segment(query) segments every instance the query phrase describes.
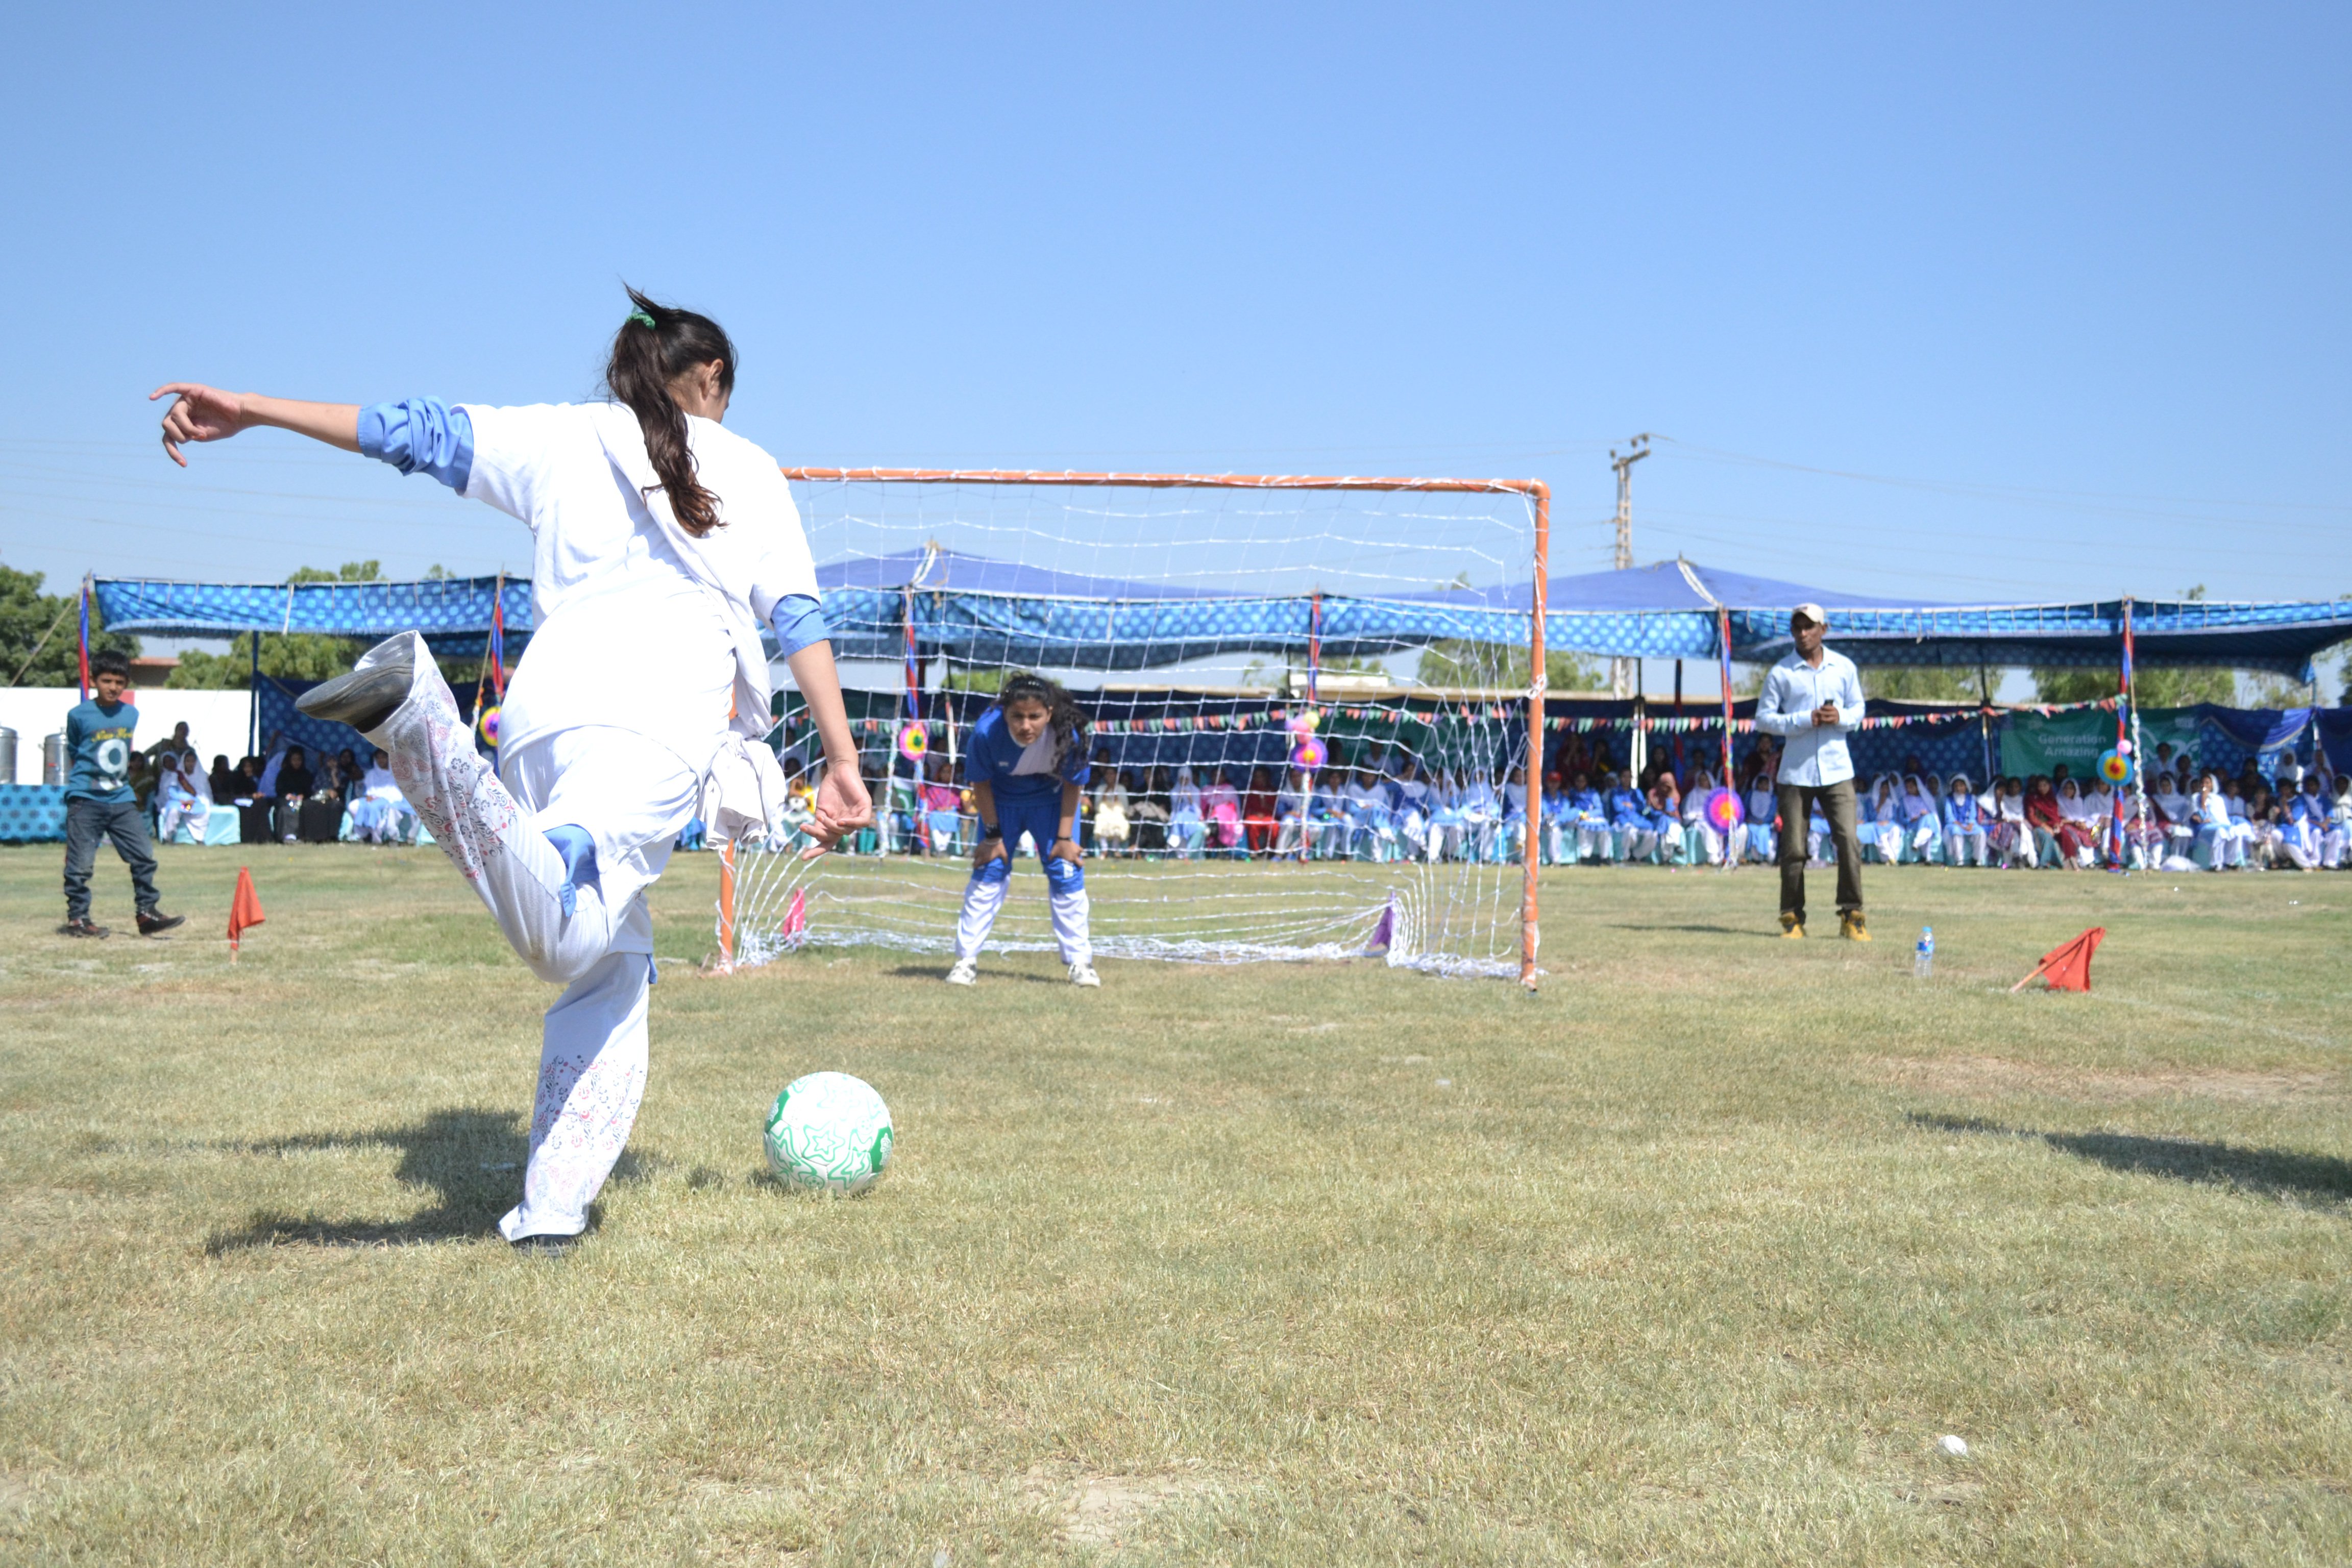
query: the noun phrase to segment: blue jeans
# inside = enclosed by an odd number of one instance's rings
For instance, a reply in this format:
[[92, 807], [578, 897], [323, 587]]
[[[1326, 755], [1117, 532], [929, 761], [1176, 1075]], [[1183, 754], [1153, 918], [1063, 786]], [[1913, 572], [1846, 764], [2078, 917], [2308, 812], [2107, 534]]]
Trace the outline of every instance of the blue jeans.
[[88, 919], [90, 908], [89, 878], [100, 839], [110, 840], [119, 857], [129, 868], [133, 885], [135, 908], [142, 913], [154, 913], [159, 900], [154, 880], [155, 865], [144, 815], [135, 801], [107, 802], [77, 797], [67, 802], [67, 850], [63, 881], [69, 921]]

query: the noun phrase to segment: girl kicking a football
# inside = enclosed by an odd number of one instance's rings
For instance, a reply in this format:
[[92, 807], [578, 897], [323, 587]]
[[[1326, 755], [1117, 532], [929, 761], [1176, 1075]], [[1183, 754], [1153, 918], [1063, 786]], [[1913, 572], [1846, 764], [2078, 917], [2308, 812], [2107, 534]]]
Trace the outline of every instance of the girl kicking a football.
[[768, 453], [722, 427], [739, 362], [717, 322], [629, 291], [634, 309], [614, 337], [605, 374], [610, 403], [499, 407], [419, 398], [363, 407], [226, 393], [202, 384], [169, 384], [163, 444], [184, 468], [181, 447], [275, 426], [433, 478], [527, 523], [534, 533], [534, 633], [503, 701], [498, 771], [483, 762], [421, 635], [405, 632], [369, 649], [352, 674], [310, 689], [297, 703], [311, 718], [350, 723], [386, 753], [403, 795], [536, 975], [566, 989], [547, 1014], [522, 1198], [499, 1228], [516, 1246], [559, 1251], [586, 1227], [589, 1207], [623, 1149], [641, 1101], [647, 1068], [647, 992], [656, 976], [646, 900], [721, 749], [766, 734], [772, 699], [761, 627], [771, 626], [822, 736], [827, 764], [814, 801], [813, 837], [825, 847], [872, 816], [845, 712], [809, 552], [786, 481]]
[[1091, 962], [1088, 900], [1076, 838], [1079, 801], [1089, 776], [1085, 742], [1088, 720], [1066, 690], [1051, 680], [1025, 672], [1007, 679], [993, 704], [972, 727], [963, 745], [963, 775], [975, 798], [981, 833], [956, 931], [954, 963], [946, 978], [950, 984], [971, 985], [976, 979], [977, 957], [1006, 898], [1013, 854], [1025, 835], [1045, 866], [1052, 925], [1072, 984], [1088, 988], [1100, 984]]

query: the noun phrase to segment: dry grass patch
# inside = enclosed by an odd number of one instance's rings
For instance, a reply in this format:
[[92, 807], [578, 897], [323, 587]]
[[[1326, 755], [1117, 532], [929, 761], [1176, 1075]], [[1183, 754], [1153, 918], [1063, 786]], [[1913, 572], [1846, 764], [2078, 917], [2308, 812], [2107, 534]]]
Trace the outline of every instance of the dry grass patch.
[[2340, 1098], [2342, 1079], [2335, 1072], [2171, 1067], [2123, 1070], [2104, 1070], [1989, 1056], [1966, 1054], [1900, 1058], [1869, 1055], [1856, 1059], [1864, 1080], [1962, 1098], [1995, 1099], [2022, 1094], [2095, 1104], [2113, 1104], [2155, 1097], [2200, 1098], [2273, 1105], [2306, 1097]]

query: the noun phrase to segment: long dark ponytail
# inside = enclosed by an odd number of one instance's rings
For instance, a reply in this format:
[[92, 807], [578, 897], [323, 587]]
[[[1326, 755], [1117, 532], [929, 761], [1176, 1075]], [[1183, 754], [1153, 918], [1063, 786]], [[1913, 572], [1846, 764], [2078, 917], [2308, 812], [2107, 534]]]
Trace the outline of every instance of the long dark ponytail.
[[608, 392], [637, 416], [651, 461], [681, 527], [697, 538], [704, 536], [719, 524], [717, 498], [698, 483], [684, 413], [669, 392], [670, 382], [698, 365], [720, 361], [720, 389], [731, 393], [738, 363], [731, 340], [719, 324], [700, 313], [660, 305], [632, 287], [627, 291], [635, 310], [616, 333], [604, 379]]
[[1050, 726], [1056, 739], [1059, 763], [1066, 766], [1074, 756], [1083, 763], [1085, 739], [1091, 721], [1068, 691], [1058, 683], [1039, 675], [1024, 671], [1013, 674], [1004, 679], [997, 695], [995, 706], [1002, 710], [1020, 701], [1035, 701], [1048, 710]]

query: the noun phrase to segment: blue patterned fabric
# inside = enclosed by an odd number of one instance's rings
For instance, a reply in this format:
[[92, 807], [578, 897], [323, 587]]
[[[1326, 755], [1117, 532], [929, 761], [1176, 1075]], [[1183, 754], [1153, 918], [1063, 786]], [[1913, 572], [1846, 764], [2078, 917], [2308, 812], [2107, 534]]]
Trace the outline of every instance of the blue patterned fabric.
[[[1233, 652], [1304, 654], [1310, 639], [1313, 601], [1302, 595], [1268, 598], [1073, 574], [929, 548], [829, 563], [817, 569], [825, 610], [843, 656], [895, 658], [903, 654], [910, 621], [919, 652], [972, 661], [1130, 670]], [[1788, 615], [1796, 603], [1817, 602], [1832, 612], [1831, 645], [1860, 665], [2112, 666], [2120, 662], [2123, 603], [1965, 606], [1887, 601], [1672, 562], [1648, 567], [1549, 579], [1547, 587], [1547, 647], [1596, 656], [1714, 659], [1720, 656], [1719, 607], [1728, 608], [1734, 659], [1769, 664], [1789, 652]], [[2313, 654], [2352, 637], [2352, 601], [2267, 604], [2134, 603], [2135, 649], [2141, 667], [2221, 663], [2304, 676]], [[1532, 592], [1524, 584], [1369, 598], [1327, 595], [1321, 600], [1323, 653], [1329, 658], [1368, 657], [1452, 638], [1526, 647]]]
[[2333, 771], [2339, 773], [2352, 773], [2352, 707], [2340, 707], [2334, 710], [2320, 710], [2316, 715], [2316, 742], [2324, 751]]
[[[817, 568], [824, 611], [841, 657], [899, 658], [911, 620], [918, 652], [982, 663], [1132, 670], [1234, 652], [1304, 655], [1313, 633], [1313, 601], [1304, 595], [1258, 596], [1078, 575], [931, 548], [830, 563]], [[2115, 666], [2120, 659], [2123, 602], [1973, 606], [1890, 603], [1677, 563], [1553, 579], [1547, 584], [1547, 646], [1600, 657], [1717, 658], [1719, 606], [1728, 607], [1734, 659], [1769, 664], [1789, 651], [1788, 609], [1809, 599], [1832, 611], [1831, 645], [1860, 665]], [[407, 583], [204, 585], [149, 580], [101, 580], [95, 586], [108, 625], [117, 630], [174, 636], [226, 636], [243, 631], [312, 631], [373, 639], [416, 628], [438, 653], [478, 653], [488, 633], [496, 578]], [[2312, 656], [2352, 637], [2352, 600], [2240, 604], [2135, 602], [2136, 652], [2140, 666], [2223, 665], [2307, 677]], [[1320, 601], [1325, 657], [1364, 658], [1452, 638], [1526, 647], [1531, 593], [1520, 586]], [[532, 626], [529, 582], [508, 579], [503, 598], [509, 654], [517, 652]]]
[[100, 579], [93, 586], [110, 630], [180, 637], [226, 637], [256, 629], [261, 633], [313, 632], [376, 640], [407, 630], [422, 631], [435, 653], [480, 656], [490, 629], [493, 602], [503, 603], [507, 656], [518, 658], [533, 625], [530, 580], [507, 577], [502, 595], [496, 576], [396, 582], [249, 584], [203, 584], [148, 579]]
[[[322, 761], [338, 755], [346, 747], [352, 749], [355, 760], [364, 768], [371, 762], [373, 747], [354, 729], [343, 723], [319, 721], [301, 714], [295, 705], [297, 698], [319, 682], [282, 680], [264, 675], [260, 682], [257, 703], [263, 755], [269, 752], [273, 737], [283, 736], [289, 744], [302, 746], [315, 773], [320, 772]], [[467, 684], [452, 689], [461, 718], [472, 722], [476, 687]]]
[[62, 842], [65, 837], [66, 815], [65, 786], [0, 784], [0, 843]]
[[[2117, 667], [2122, 647], [2123, 601], [2082, 604], [1832, 610], [1828, 642], [1860, 664], [1952, 666], [1966, 668], [2008, 666]], [[2135, 659], [2140, 668], [2215, 665], [2268, 670], [2308, 680], [2313, 656], [2352, 636], [2352, 601], [2267, 603], [2134, 602]], [[1777, 658], [1790, 650], [1785, 608], [1733, 610], [1733, 658], [1755, 662]]]

